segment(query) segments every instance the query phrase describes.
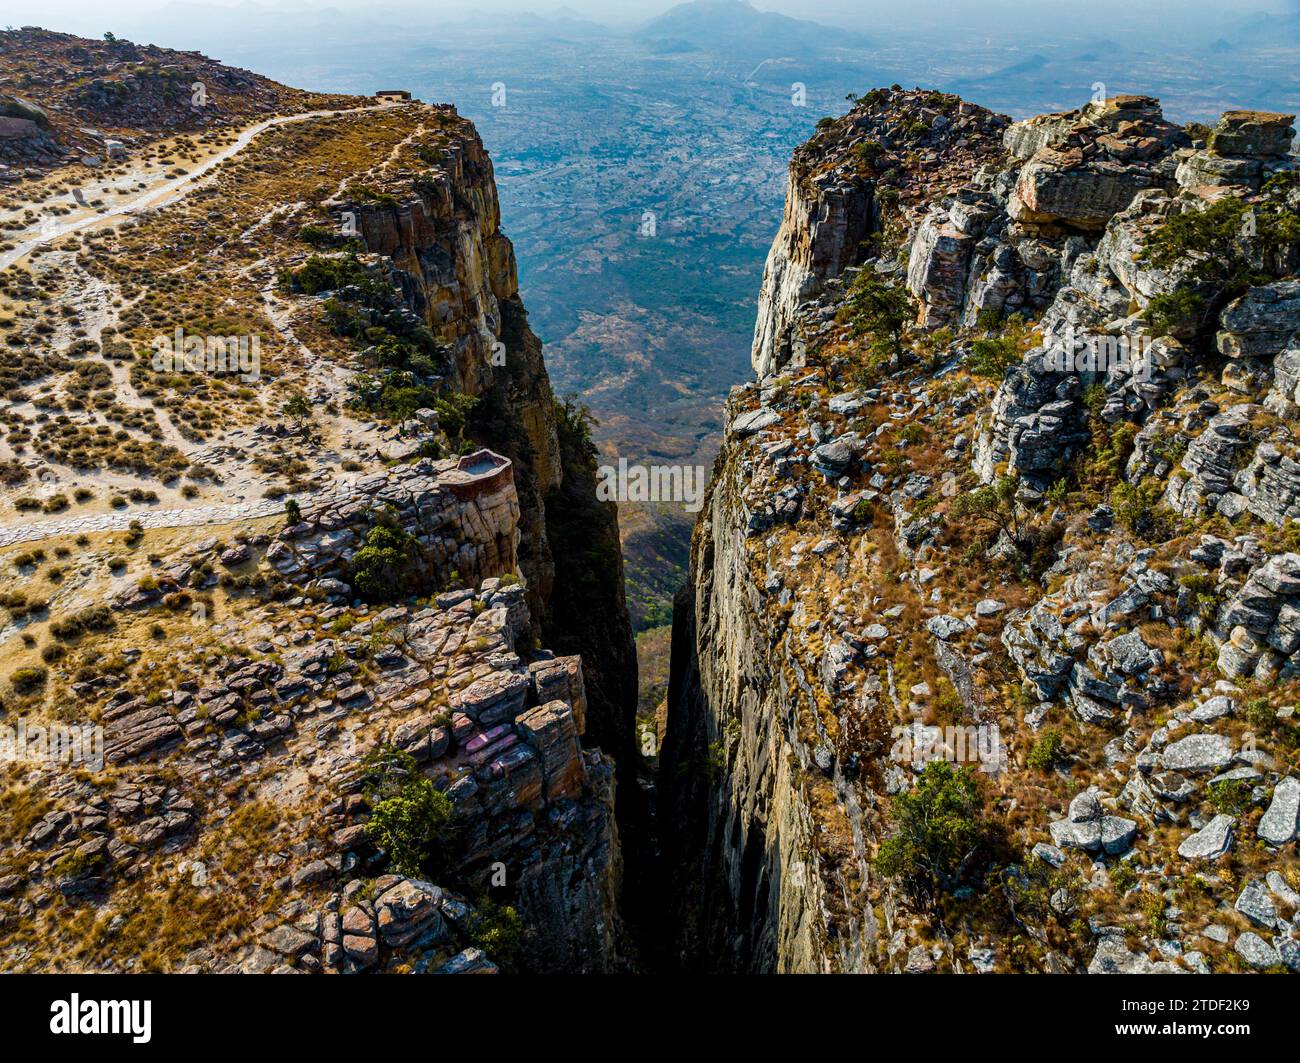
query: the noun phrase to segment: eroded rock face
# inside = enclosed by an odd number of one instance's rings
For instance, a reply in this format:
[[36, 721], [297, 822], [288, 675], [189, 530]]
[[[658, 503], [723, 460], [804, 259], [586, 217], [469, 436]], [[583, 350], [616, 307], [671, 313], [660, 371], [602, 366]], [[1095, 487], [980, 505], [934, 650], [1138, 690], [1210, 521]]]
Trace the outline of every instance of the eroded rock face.
[[[722, 456], [693, 544], [691, 582], [678, 599], [668, 730], [659, 768], [661, 811], [681, 827], [666, 844], [676, 954], [687, 963], [730, 970], [1002, 971], [1008, 962], [972, 915], [968, 949], [946, 948], [905, 875], [884, 875], [876, 859], [927, 759], [972, 760], [959, 720], [1000, 750], [972, 771], [1010, 772], [997, 793], [1069, 779], [1067, 798], [1018, 824], [1006, 880], [1012, 897], [1054, 876], [1033, 924], [1065, 926], [1088, 896], [1091, 912], [1076, 947], [1035, 949], [1034, 970], [1108, 972], [1225, 970], [1222, 951], [1193, 948], [1197, 933], [1232, 948], [1235, 934], [1210, 920], [1226, 907], [1278, 936], [1273, 944], [1245, 933], [1234, 939], [1244, 964], [1267, 967], [1297, 954], [1294, 919], [1280, 915], [1294, 862], [1293, 709], [1275, 688], [1296, 678], [1300, 638], [1300, 571], [1287, 532], [1266, 529], [1296, 517], [1295, 400], [1300, 374], [1287, 248], [1267, 264], [1279, 281], [1205, 307], [1201, 322], [1174, 321], [1157, 337], [1143, 308], [1197, 280], [1193, 260], [1155, 268], [1144, 253], [1151, 234], [1173, 216], [1215, 204], [1225, 189], [1182, 189], [1174, 174], [1196, 149], [1150, 98], [1124, 98], [1007, 127], [1005, 152], [888, 215], [906, 234], [790, 304], [789, 335], [804, 340], [803, 358], [765, 363], [758, 383], [732, 390]], [[908, 289], [918, 304], [917, 356], [869, 374], [847, 310], [859, 268]], [[989, 309], [1027, 311], [1041, 332], [992, 390], [961, 374], [973, 341], [999, 331]], [[973, 539], [962, 526], [997, 503], [970, 485], [1008, 475], [1046, 553], [1033, 561], [1003, 510]], [[1132, 924], [1132, 902], [1176, 876], [1197, 874], [1213, 896], [1169, 912], [1159, 933]], [[1215, 143], [1222, 159], [1278, 148], [1283, 123], [1226, 117]], [[1139, 350], [1132, 362], [1061, 365], [1059, 346], [1070, 334], [1100, 338], [1092, 353]], [[936, 887], [954, 907], [988, 896], [958, 877]], [[1217, 871], [1227, 855], [1249, 866], [1245, 891]], [[1104, 481], [1101, 497], [1072, 503], [1074, 485]], [[843, 163], [828, 134], [820, 163]], [[802, 155], [817, 170], [815, 139]], [[1280, 183], [1259, 197], [1291, 195]], [[1264, 844], [1238, 845], [1246, 830]]]
[[1031, 119], [1011, 126], [1004, 138], [1013, 157], [1023, 161], [1007, 209], [1012, 220], [1035, 225], [1061, 224], [1087, 230], [1100, 230], [1116, 214], [1125, 209], [1141, 190], [1173, 184], [1171, 150], [1187, 143], [1186, 134], [1163, 118], [1158, 101], [1149, 97], [1121, 96], [1090, 104], [1077, 111]]
[[[948, 206], [935, 207], [922, 221], [909, 253], [907, 284], [912, 293], [920, 298], [922, 325], [944, 325], [986, 309], [998, 311], [1005, 309], [1009, 295], [1018, 288], [1017, 273], [1023, 266], [1009, 245], [997, 244], [988, 230], [999, 214], [993, 197], [970, 188], [959, 193]], [[970, 291], [972, 276], [979, 278], [979, 291]]]
[[1084, 229], [1101, 229], [1109, 219], [1129, 205], [1138, 193], [1152, 184], [1152, 174], [1146, 168], [1099, 164], [1087, 165], [1082, 151], [1060, 151], [1043, 148], [1020, 171], [1008, 213], [1014, 220], [1034, 224], [1064, 223]]
[[[457, 830], [443, 844], [440, 863], [447, 880], [482, 890], [500, 868], [530, 937], [521, 962], [536, 970], [605, 971], [622, 967], [625, 951], [619, 906], [622, 864], [614, 813], [613, 761], [581, 746], [586, 704], [581, 659], [534, 651], [529, 662], [514, 651], [529, 626], [524, 587], [493, 578], [478, 589], [439, 594], [426, 608], [388, 607], [360, 617], [338, 606], [321, 608], [313, 621], [292, 623], [261, 651], [222, 659], [184, 655], [192, 680], [159, 701], [121, 691], [104, 708], [106, 764], [130, 763], [142, 781], [158, 770], [171, 786], [121, 785], [101, 797], [88, 781], [50, 780], [51, 809], [29, 832], [10, 862], [26, 869], [17, 889], [41, 890], [42, 870], [79, 861], [60, 886], [69, 896], [102, 898], [158, 873], [157, 858], [205, 840], [220, 848], [228, 793], [253, 785], [267, 807], [294, 807], [294, 831], [269, 845], [255, 944], [217, 942], [188, 956], [186, 966], [198, 970], [434, 970], [449, 964], [490, 971], [490, 958], [467, 962], [474, 910], [449, 889], [391, 874], [368, 884], [359, 877], [385, 864], [368, 825], [375, 804], [368, 754], [377, 749], [402, 750], [450, 801]], [[310, 623], [333, 624], [331, 637], [310, 630]], [[209, 870], [199, 865], [194, 873], [200, 893]], [[212, 797], [202, 804], [187, 796], [201, 789]], [[372, 669], [358, 666], [368, 645]]]
[[1070, 457], [1074, 449], [1087, 438], [1082, 422], [1081, 386], [1077, 375], [1056, 373], [1047, 368], [1042, 352], [1032, 353], [1018, 366], [1012, 367], [995, 397], [990, 413], [974, 450], [974, 469], [983, 481], [993, 479], [999, 467], [1004, 466], [1044, 484]]
[[1300, 587], [1300, 554], [1275, 554], [1253, 569], [1220, 611], [1215, 637], [1221, 643], [1218, 661], [1219, 669], [1230, 678], [1256, 674], [1261, 678], [1281, 675], [1285, 679], [1300, 673]]
[[393, 518], [417, 544], [422, 562], [409, 593], [446, 586], [454, 572], [473, 582], [515, 571], [518, 559], [520, 509], [510, 461], [486, 450], [466, 458], [419, 462], [364, 479], [339, 495], [314, 500], [303, 513], [303, 521], [282, 531], [267, 556], [277, 570], [290, 579], [349, 579], [350, 559], [378, 520]]
[[[636, 654], [625, 602], [616, 505], [596, 501], [594, 460], [578, 441], [563, 441], [539, 339], [532, 332], [519, 294], [514, 248], [502, 229], [492, 163], [476, 131], [450, 108], [442, 108], [460, 127], [415, 181], [407, 173], [391, 193], [396, 202], [332, 202], [334, 212], [352, 211], [367, 248], [381, 257], [387, 274], [402, 294], [402, 305], [452, 349], [450, 373], [457, 389], [479, 397], [472, 420], [475, 436], [511, 462], [518, 506], [515, 554], [519, 572], [525, 577], [535, 637], [549, 645], [580, 654], [588, 661], [591, 740], [615, 755], [623, 772], [635, 762]], [[467, 517], [486, 526], [504, 528], [509, 519], [489, 497], [482, 500], [487, 509]], [[636, 800], [633, 779], [627, 775], [621, 801]], [[597, 553], [603, 560], [593, 571], [586, 560]], [[595, 580], [599, 594], [583, 593]], [[510, 552], [502, 537], [498, 552]], [[470, 573], [479, 570], [470, 556]]]
[[1288, 158], [1295, 135], [1294, 116], [1274, 113], [1235, 110], [1225, 112], [1211, 132], [1203, 149], [1183, 152], [1176, 175], [1179, 185], [1184, 188], [1230, 186], [1258, 189], [1273, 174], [1294, 167]]
[[[950, 173], [970, 172], [1002, 155], [998, 139], [1009, 119], [941, 93], [878, 89], [862, 99], [850, 114], [797, 151], [792, 161], [782, 222], [764, 268], [751, 359], [759, 380], [798, 358], [802, 343], [795, 327], [798, 309], [820, 294], [825, 285], [868, 256], [868, 240], [881, 229], [883, 218], [896, 212], [928, 209], [927, 192], [950, 181]], [[980, 226], [975, 205], [967, 213], [959, 206], [928, 228], [929, 251], [913, 256], [919, 284], [930, 277], [951, 296], [972, 235]], [[943, 161], [942, 171], [922, 174], [901, 165], [901, 156], [912, 147]]]
[[767, 259], [759, 299], [759, 308], [751, 358], [756, 375], [762, 378], [787, 363], [795, 353], [798, 341], [793, 331], [795, 309], [814, 296], [826, 279], [836, 277], [858, 257], [858, 244], [872, 231], [873, 207], [870, 189], [855, 182], [838, 181], [832, 176], [814, 179], [797, 170], [792, 162], [789, 189], [781, 226]]
[[[329, 375], [331, 387], [303, 393], [309, 404], [337, 403], [327, 426], [255, 425], [250, 446], [280, 453], [285, 439], [338, 476], [313, 475], [284, 520], [273, 491], [253, 505], [193, 507], [173, 526], [157, 511], [127, 536], [131, 546], [157, 531], [166, 539], [144, 575], [94, 588], [87, 645], [117, 627], [133, 633], [105, 667], [69, 676], [68, 698], [103, 731], [103, 765], [82, 773], [42, 762], [27, 779], [45, 805], [0, 842], [0, 929], [6, 955], [23, 968], [131, 970], [141, 957], [114, 945], [92, 956], [59, 945], [81, 918], [142, 918], [149, 927], [224, 913], [195, 938], [141, 934], [160, 964], [192, 971], [491, 972], [502, 966], [573, 972], [626, 969], [614, 754], [631, 746], [637, 670], [623, 596], [615, 510], [595, 501], [593, 456], [557, 413], [537, 342], [518, 296], [513, 252], [501, 229], [491, 166], [474, 130], [450, 108], [415, 103], [386, 111], [386, 132], [404, 145], [428, 137], [421, 153], [364, 152], [374, 198], [328, 205], [355, 214], [360, 263], [376, 297], [353, 304], [360, 318], [404, 336], [427, 328], [443, 382], [478, 399], [463, 438], [480, 444], [462, 458], [425, 458], [437, 413], [425, 408], [391, 428], [360, 424], [345, 400], [357, 345], [329, 332], [319, 300], [294, 289], [293, 276], [312, 251], [294, 242], [276, 260], [286, 284], [267, 289], [267, 319], [304, 360], [291, 379]], [[286, 167], [324, 173], [318, 144], [367, 141], [370, 114], [310, 118], [316, 136], [286, 137], [273, 149]], [[505, 917], [468, 900], [488, 893], [519, 913], [518, 955], [484, 955], [481, 919]], [[417, 785], [415, 837], [384, 833], [386, 800]], [[244, 88], [267, 109], [304, 110], [308, 98], [257, 79]], [[358, 552], [380, 524], [396, 542], [370, 582]], [[120, 81], [86, 79], [83, 104], [91, 108]], [[4, 114], [0, 132], [28, 134], [36, 117]], [[333, 447], [357, 427], [374, 452]], [[316, 326], [329, 334], [312, 352], [296, 337]], [[177, 220], [165, 210], [131, 224], [133, 231]], [[259, 204], [266, 215], [289, 216], [306, 204]], [[237, 102], [238, 71], [210, 84], [232, 89], [221, 103]], [[223, 520], [219, 533], [193, 530], [212, 512]], [[331, 190], [356, 175], [330, 174]], [[374, 586], [387, 573], [405, 583]]]

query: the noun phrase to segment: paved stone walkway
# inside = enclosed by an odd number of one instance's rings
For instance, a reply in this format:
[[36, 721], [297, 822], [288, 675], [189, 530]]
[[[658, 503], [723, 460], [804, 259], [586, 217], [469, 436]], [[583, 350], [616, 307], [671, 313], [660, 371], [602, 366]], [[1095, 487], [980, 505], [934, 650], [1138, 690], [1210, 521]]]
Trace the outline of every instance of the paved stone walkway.
[[244, 519], [254, 519], [271, 516], [284, 512], [286, 499], [279, 499], [222, 505], [140, 511], [117, 512], [39, 521], [0, 528], [0, 548], [55, 536], [127, 529], [134, 520], [146, 529], [201, 526], [208, 524], [222, 524]]

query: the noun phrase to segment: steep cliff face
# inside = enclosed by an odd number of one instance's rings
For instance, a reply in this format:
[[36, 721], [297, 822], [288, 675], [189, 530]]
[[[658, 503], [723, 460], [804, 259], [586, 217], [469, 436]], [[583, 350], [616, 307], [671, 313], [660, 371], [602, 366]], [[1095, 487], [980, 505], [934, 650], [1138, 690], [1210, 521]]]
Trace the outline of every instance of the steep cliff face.
[[[1008, 120], [953, 97], [937, 93], [893, 93], [877, 90], [861, 98], [846, 118], [823, 129], [792, 155], [783, 218], [767, 259], [760, 291], [751, 360], [758, 379], [777, 371], [800, 352], [796, 326], [797, 310], [817, 297], [827, 283], [841, 277], [845, 269], [877, 255], [871, 241], [889, 218], [933, 197], [935, 190], [950, 184], [963, 166], [969, 172], [1002, 155], [997, 136]], [[912, 169], [897, 164], [910, 150], [923, 146], [935, 165]]]
[[[864, 261], [877, 262], [879, 243], [960, 174], [1002, 154], [997, 137], [1006, 120], [942, 93], [876, 93], [863, 97], [849, 116], [795, 151], [783, 219], [765, 268], [752, 356], [759, 385], [737, 389], [728, 405], [724, 443], [693, 543], [691, 579], [676, 601], [668, 726], [660, 768], [660, 814], [678, 828], [663, 835], [677, 933], [677, 959], [686, 966], [763, 971], [872, 971], [882, 962], [881, 938], [892, 935], [893, 898], [870, 871], [876, 791], [861, 781], [873, 766], [858, 754], [846, 763], [835, 756], [837, 746], [878, 748], [889, 729], [878, 709], [879, 681], [841, 685], [846, 662], [857, 653], [821, 630], [821, 606], [794, 596], [781, 577], [814, 542], [798, 544], [770, 529], [803, 521], [842, 521], [813, 495], [797, 468], [791, 436], [804, 418], [789, 416], [801, 384], [826, 381], [808, 362], [808, 322], [828, 322], [843, 295], [844, 271]], [[897, 161], [927, 137], [933, 149], [949, 148], [938, 166], [912, 172]]]
[[807, 169], [808, 159], [797, 154], [790, 167], [787, 196], [781, 225], [768, 256], [760, 289], [756, 328], [751, 355], [752, 366], [760, 378], [780, 369], [797, 353], [794, 327], [797, 308], [819, 293], [821, 286], [861, 257], [860, 243], [874, 230], [872, 187], [868, 182], [833, 173], [815, 175]]
[[406, 303], [450, 350], [449, 381], [456, 390], [479, 398], [470, 423], [474, 437], [512, 460], [521, 508], [518, 563], [527, 583], [536, 636], [556, 651], [581, 654], [587, 663], [590, 741], [616, 756], [623, 772], [635, 764], [634, 724], [636, 679], [635, 649], [625, 605], [616, 506], [595, 500], [595, 461], [582, 424], [559, 406], [550, 388], [539, 339], [531, 331], [519, 293], [514, 249], [500, 226], [500, 212], [491, 162], [475, 130], [450, 108], [433, 108], [443, 128], [435, 147], [420, 149], [427, 168], [415, 174], [395, 174], [383, 202], [357, 202], [344, 196], [326, 204], [333, 214], [353, 213], [366, 249], [388, 259]]
[[[1207, 137], [1172, 126], [1148, 97], [1122, 97], [1016, 125], [949, 96], [876, 90], [799, 151], [800, 173], [856, 173], [857, 201], [815, 204], [794, 182], [769, 266], [755, 339], [756, 383], [734, 389], [707, 506], [695, 530], [690, 582], [676, 602], [668, 723], [659, 779], [677, 960], [698, 969], [802, 971], [1202, 971], [1299, 968], [1296, 728], [1288, 705], [1297, 671], [1294, 461], [1297, 195], [1290, 116], [1229, 112]], [[857, 251], [847, 247], [845, 218], [874, 218]]]
[[[554, 653], [579, 655], [584, 663], [585, 742], [608, 752], [617, 768], [620, 786], [607, 776], [603, 799], [611, 815], [616, 801], [633, 843], [630, 859], [637, 868], [644, 812], [635, 780], [636, 653], [625, 605], [616, 506], [596, 500], [594, 452], [579, 413], [561, 407], [551, 391], [539, 340], [531, 330], [519, 293], [514, 248], [501, 229], [498, 199], [490, 160], [474, 128], [444, 108], [452, 127], [418, 154], [430, 167], [407, 182], [401, 173], [383, 203], [355, 203], [344, 197], [328, 205], [331, 212], [354, 212], [366, 249], [387, 259], [408, 305], [449, 349], [448, 378], [454, 389], [478, 398], [469, 423], [472, 436], [512, 460], [520, 508], [517, 565], [526, 582], [534, 639]], [[539, 965], [555, 969], [600, 970], [621, 962], [622, 851], [614, 824], [589, 815], [595, 840], [576, 854], [568, 842], [542, 857], [521, 887], [521, 897], [548, 932], [538, 937]]]
[[[375, 971], [615, 971], [634, 965], [623, 918], [622, 792], [616, 770], [630, 772], [637, 668], [622, 593], [616, 509], [596, 501], [593, 452], [580, 416], [556, 404], [518, 292], [513, 250], [502, 233], [491, 165], [473, 128], [448, 107], [360, 105], [357, 109], [286, 119], [156, 209], [55, 250], [44, 246], [0, 278], [0, 298], [11, 308], [15, 287], [39, 283], [54, 308], [96, 293], [95, 339], [45, 327], [32, 379], [59, 384], [73, 346], [79, 360], [107, 348], [132, 365], [95, 374], [103, 401], [133, 431], [169, 442], [173, 472], [131, 498], [175, 492], [175, 507], [5, 530], [7, 572], [22, 541], [80, 556], [80, 570], [41, 611], [6, 616], [6, 673], [28, 664], [17, 630], [50, 620], [48, 669], [3, 706], [6, 722], [41, 729], [73, 721], [102, 736], [103, 760], [77, 769], [26, 746], [0, 776], [0, 951], [18, 970]], [[220, 370], [133, 357], [157, 335], [216, 326], [259, 336], [263, 362], [235, 388]], [[38, 579], [29, 559], [18, 561], [18, 582]]]
[[659, 815], [673, 828], [662, 832], [675, 962], [688, 971], [795, 971], [872, 970], [869, 955], [879, 932], [871, 909], [860, 906], [864, 841], [838, 814], [834, 818], [837, 845], [828, 851], [826, 813], [834, 812], [841, 779], [822, 774], [827, 734], [816, 722], [824, 682], [788, 616], [770, 611], [763, 565], [747, 539], [746, 474], [733, 440], [718, 461], [710, 495], [693, 544], [692, 580], [675, 602], [668, 728], [661, 756]]

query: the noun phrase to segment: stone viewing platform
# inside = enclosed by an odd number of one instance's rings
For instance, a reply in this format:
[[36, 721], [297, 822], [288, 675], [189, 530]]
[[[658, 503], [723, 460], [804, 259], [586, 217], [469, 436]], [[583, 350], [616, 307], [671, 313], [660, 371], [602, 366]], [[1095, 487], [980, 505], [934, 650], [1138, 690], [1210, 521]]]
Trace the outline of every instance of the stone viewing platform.
[[507, 459], [487, 449], [481, 449], [461, 458], [454, 469], [442, 475], [442, 481], [450, 486], [455, 494], [463, 500], [493, 493], [513, 484], [512, 463]]
[[424, 578], [440, 587], [455, 573], [463, 580], [473, 582], [515, 571], [520, 510], [510, 460], [487, 449], [456, 459], [434, 460], [426, 459], [362, 479], [348, 489], [314, 499], [303, 506], [303, 521], [285, 528], [267, 554], [267, 560], [286, 578], [343, 576], [346, 560], [362, 543], [379, 515], [389, 513], [418, 544]]

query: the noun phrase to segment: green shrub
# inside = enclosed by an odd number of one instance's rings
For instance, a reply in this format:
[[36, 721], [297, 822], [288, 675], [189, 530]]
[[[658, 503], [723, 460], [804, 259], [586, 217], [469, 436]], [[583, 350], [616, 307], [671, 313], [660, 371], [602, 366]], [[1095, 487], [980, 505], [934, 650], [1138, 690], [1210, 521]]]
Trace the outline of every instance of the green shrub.
[[1017, 498], [1018, 480], [1014, 476], [1006, 475], [989, 484], [973, 489], [958, 497], [952, 506], [951, 515], [959, 521], [967, 521], [978, 527], [983, 525], [1006, 535], [1010, 542], [1023, 552], [1028, 541], [1029, 532], [1026, 513]]
[[1050, 727], [1036, 740], [1027, 757], [1028, 767], [1039, 771], [1048, 772], [1065, 759], [1063, 739], [1060, 730]]
[[1174, 292], [1155, 297], [1146, 312], [1156, 333], [1203, 322], [1206, 308], [1245, 292], [1249, 286], [1265, 283], [1286, 270], [1291, 252], [1300, 240], [1300, 217], [1286, 203], [1293, 181], [1271, 179], [1264, 187], [1261, 201], [1251, 203], [1230, 195], [1203, 209], [1190, 209], [1169, 218], [1147, 238], [1144, 251], [1150, 263], [1161, 270], [1189, 265], [1185, 280]]
[[1180, 288], [1171, 293], [1160, 294], [1152, 298], [1142, 313], [1149, 323], [1153, 336], [1160, 337], [1173, 333], [1194, 331], [1205, 313], [1207, 304], [1203, 296], [1187, 288]]
[[567, 397], [563, 401], [555, 400], [554, 405], [558, 428], [569, 441], [572, 448], [584, 454], [593, 448], [591, 429], [599, 423], [588, 407], [573, 397]]
[[284, 278], [285, 286], [312, 296], [325, 291], [334, 291], [347, 286], [356, 286], [369, 295], [380, 294], [379, 282], [375, 280], [353, 253], [336, 256], [311, 255], [301, 267], [287, 272]]
[[1129, 863], [1120, 860], [1110, 871], [1110, 878], [1113, 888], [1120, 894], [1126, 893], [1137, 885], [1138, 877]]
[[1117, 484], [1111, 492], [1110, 501], [1118, 523], [1139, 536], [1149, 539], [1160, 537], [1168, 528], [1167, 514], [1161, 514], [1156, 508], [1163, 494], [1160, 482], [1150, 478], [1136, 485], [1128, 483]]
[[983, 800], [976, 777], [969, 767], [957, 768], [945, 760], [933, 760], [921, 772], [912, 791], [897, 795], [892, 802], [893, 834], [882, 843], [876, 858], [876, 866], [884, 876], [901, 879], [907, 888], [920, 896], [933, 897], [938, 890], [954, 888], [987, 838], [987, 830], [982, 820]]
[[465, 393], [452, 391], [444, 394], [435, 399], [432, 408], [438, 413], [440, 426], [451, 440], [460, 440], [466, 427], [469, 415], [476, 403], [476, 397]]
[[14, 672], [11, 678], [11, 685], [14, 691], [19, 694], [29, 694], [43, 686], [46, 681], [48, 673], [44, 667], [37, 666], [20, 668]]
[[432, 387], [418, 379], [413, 373], [405, 371], [389, 371], [378, 375], [362, 374], [355, 378], [354, 384], [357, 394], [356, 404], [377, 415], [397, 421], [407, 420], [419, 409], [436, 407], [439, 395]]
[[1021, 361], [1021, 353], [1018, 345], [1006, 336], [987, 338], [979, 338], [973, 341], [971, 352], [967, 359], [967, 364], [974, 375], [1000, 382], [1005, 376], [1007, 369]]
[[476, 912], [470, 924], [470, 941], [481, 950], [502, 970], [509, 973], [516, 971], [523, 932], [523, 922], [514, 907], [498, 905], [486, 896], [476, 901]]
[[289, 399], [282, 404], [280, 412], [284, 416], [300, 423], [310, 420], [313, 412], [311, 404], [303, 394], [299, 392], [291, 395]]
[[298, 234], [299, 238], [316, 248], [324, 248], [336, 246], [339, 242], [339, 235], [326, 226], [314, 223], [310, 223], [301, 227]]
[[449, 798], [435, 788], [431, 780], [421, 774], [414, 760], [409, 754], [391, 747], [381, 747], [368, 755], [363, 765], [366, 776], [365, 792], [373, 805], [367, 825], [367, 836], [387, 854], [395, 873], [417, 876], [435, 857], [434, 847], [447, 837], [454, 809]]
[[1257, 729], [1271, 728], [1276, 722], [1276, 715], [1265, 698], [1256, 698], [1247, 703], [1244, 712], [1245, 718], [1250, 725]]
[[1142, 912], [1146, 919], [1148, 932], [1158, 938], [1166, 937], [1169, 932], [1169, 925], [1165, 914], [1166, 910], [1166, 903], [1163, 895], [1157, 893], [1143, 898], [1141, 905]]
[[351, 584], [363, 599], [373, 602], [391, 602], [408, 595], [412, 591], [407, 585], [414, 572], [417, 550], [417, 545], [413, 537], [400, 528], [378, 523], [366, 534], [365, 545], [354, 554], [351, 564]]
[[1249, 807], [1251, 800], [1251, 786], [1243, 780], [1222, 780], [1208, 784], [1207, 789], [1208, 802], [1217, 812], [1235, 816], [1239, 815]]
[[1134, 447], [1138, 427], [1131, 422], [1121, 421], [1113, 425], [1108, 425], [1099, 418], [1091, 420], [1090, 427], [1092, 431], [1091, 450], [1085, 459], [1083, 469], [1083, 479], [1096, 490], [1108, 490], [1122, 479], [1125, 467]]

